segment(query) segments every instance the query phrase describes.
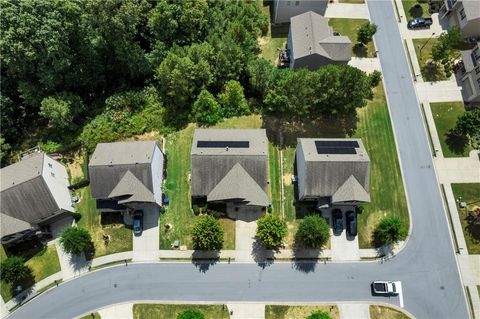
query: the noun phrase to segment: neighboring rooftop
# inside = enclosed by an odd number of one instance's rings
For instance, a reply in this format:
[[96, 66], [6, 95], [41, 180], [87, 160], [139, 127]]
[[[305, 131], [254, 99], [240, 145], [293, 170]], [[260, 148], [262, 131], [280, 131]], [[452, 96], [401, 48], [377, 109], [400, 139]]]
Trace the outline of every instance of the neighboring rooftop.
[[2, 191], [30, 180], [42, 174], [43, 165], [44, 157], [44, 153], [35, 153], [18, 162], [3, 168], [0, 171], [1, 188], [0, 191]]
[[265, 130], [261, 129], [196, 129], [194, 134], [191, 152], [192, 155], [268, 155], [268, 145]]
[[89, 166], [116, 165], [151, 163], [156, 143], [155, 141], [135, 141], [131, 142], [100, 143], [98, 143], [89, 163]]
[[293, 55], [295, 59], [314, 54], [318, 54], [334, 61], [347, 61], [351, 59], [352, 51], [352, 44], [349, 38], [345, 36], [334, 35], [332, 28], [328, 24], [328, 19], [312, 11], [310, 11], [291, 18], [290, 28], [291, 32], [292, 46]]
[[304, 155], [306, 161], [340, 161], [344, 162], [349, 161], [364, 161], [368, 163], [369, 159], [362, 142], [360, 139], [334, 139], [336, 138], [328, 139], [304, 138], [300, 138], [296, 141], [301, 144]]

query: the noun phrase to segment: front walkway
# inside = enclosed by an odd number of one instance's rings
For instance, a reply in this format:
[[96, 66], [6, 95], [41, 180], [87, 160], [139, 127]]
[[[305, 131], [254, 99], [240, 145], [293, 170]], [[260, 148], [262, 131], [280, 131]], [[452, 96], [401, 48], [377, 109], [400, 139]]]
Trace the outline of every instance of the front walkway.
[[104, 308], [98, 311], [99, 314], [102, 319], [133, 319], [133, 303], [127, 303], [123, 304], [119, 304], [110, 306], [111, 307]]
[[461, 93], [461, 87], [457, 85], [457, 84], [454, 78], [450, 80], [434, 82], [419, 82], [415, 83], [416, 88], [419, 100], [422, 103], [427, 101], [431, 103], [436, 102], [441, 102], [462, 101], [463, 99]]
[[340, 318], [345, 319], [370, 319], [370, 317], [369, 304], [339, 304], [339, 306]]
[[147, 209], [143, 209], [144, 214], [143, 217], [143, 230], [141, 235], [137, 236], [132, 232], [133, 240], [133, 261], [158, 261], [159, 255], [159, 212], [158, 208], [149, 208]]

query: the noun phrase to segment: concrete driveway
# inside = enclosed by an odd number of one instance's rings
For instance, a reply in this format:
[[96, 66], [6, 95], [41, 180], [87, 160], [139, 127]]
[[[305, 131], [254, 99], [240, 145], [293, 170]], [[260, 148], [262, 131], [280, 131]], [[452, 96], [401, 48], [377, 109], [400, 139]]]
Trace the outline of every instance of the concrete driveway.
[[132, 233], [133, 239], [133, 261], [157, 261], [159, 257], [159, 212], [158, 208], [144, 208], [143, 210], [144, 214], [143, 219], [143, 231], [141, 235], [137, 236]]
[[328, 217], [332, 227], [331, 232], [331, 251], [332, 261], [356, 261], [360, 260], [360, 253], [358, 240], [358, 236], [353, 237], [348, 235], [346, 229], [346, 219], [345, 212], [354, 209], [343, 209], [342, 207], [343, 228], [342, 232], [338, 234], [333, 234], [333, 219], [331, 213], [332, 210], [323, 214]]

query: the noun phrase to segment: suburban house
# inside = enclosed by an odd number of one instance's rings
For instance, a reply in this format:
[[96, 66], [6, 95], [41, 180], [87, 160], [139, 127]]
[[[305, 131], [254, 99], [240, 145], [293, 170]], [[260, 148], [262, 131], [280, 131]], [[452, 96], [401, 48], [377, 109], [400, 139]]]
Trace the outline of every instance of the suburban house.
[[39, 235], [51, 235], [50, 225], [64, 218], [72, 219], [70, 213], [74, 212], [71, 195], [69, 188], [69, 181], [66, 168], [61, 164], [42, 152], [35, 152], [24, 157], [21, 161], [0, 169], [1, 184], [0, 227], [2, 244], [10, 244]]
[[164, 155], [155, 141], [136, 141], [130, 142], [101, 143], [97, 145], [88, 165], [92, 196], [96, 199], [97, 209], [102, 212], [131, 212], [136, 209], [158, 207], [162, 205], [162, 188], [164, 161]]
[[462, 94], [463, 98], [466, 103], [480, 103], [480, 42], [477, 42], [477, 44], [474, 48], [470, 50], [462, 51], [462, 66], [457, 72], [462, 88]]
[[242, 218], [248, 214], [250, 219], [258, 217], [264, 212], [264, 208], [269, 205], [269, 199], [267, 193], [268, 163], [268, 143], [265, 129], [195, 129], [191, 152], [191, 180], [192, 188], [191, 192], [193, 202], [206, 202], [210, 204], [219, 204], [224, 205], [229, 216], [233, 218]]
[[304, 0], [294, 1], [278, 0], [274, 0], [272, 6], [272, 17], [273, 23], [286, 23], [290, 22], [290, 18], [303, 13], [310, 11], [312, 11], [322, 15], [325, 15], [326, 10], [328, 2], [327, 0]]
[[370, 160], [360, 139], [331, 139], [309, 138], [298, 138], [297, 142], [296, 155], [296, 168], [298, 192], [298, 200], [303, 201], [315, 201], [317, 209], [344, 205], [355, 206], [359, 204], [370, 202], [369, 184]]
[[342, 36], [334, 32], [328, 23], [328, 19], [314, 12], [310, 11], [291, 18], [290, 26], [287, 43], [287, 49], [290, 67], [295, 69], [300, 68], [306, 68], [313, 70], [328, 64], [345, 64], [352, 59], [352, 44], [350, 40], [347, 36]]
[[462, 35], [466, 38], [480, 38], [480, 1], [476, 0], [444, 0], [443, 6], [440, 8], [439, 15], [440, 19], [444, 19], [449, 22], [450, 26], [457, 26], [460, 28]]

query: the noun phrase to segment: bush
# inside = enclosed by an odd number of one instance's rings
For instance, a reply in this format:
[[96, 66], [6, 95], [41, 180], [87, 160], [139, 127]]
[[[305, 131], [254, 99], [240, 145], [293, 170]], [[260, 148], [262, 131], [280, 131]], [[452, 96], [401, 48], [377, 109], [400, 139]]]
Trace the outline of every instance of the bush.
[[312, 215], [304, 218], [300, 224], [297, 232], [297, 236], [307, 247], [312, 248], [320, 248], [325, 245], [328, 241], [330, 237], [330, 228], [325, 219], [317, 215]]
[[12, 256], [5, 259], [1, 262], [0, 267], [0, 275], [1, 279], [8, 283], [15, 284], [31, 276], [31, 270], [24, 262], [24, 258], [16, 256]]
[[307, 317], [305, 318], [308, 319], [332, 319], [332, 317], [326, 312], [320, 311], [316, 311]]
[[178, 313], [177, 319], [205, 319], [205, 317], [200, 311], [192, 309], [188, 309], [179, 314]]
[[287, 232], [287, 224], [278, 217], [271, 214], [266, 214], [258, 220], [257, 227], [256, 236], [263, 244], [267, 248], [275, 248], [280, 246]]
[[396, 215], [391, 215], [383, 218], [380, 222], [376, 228], [375, 232], [375, 236], [377, 240], [381, 243], [386, 244], [390, 244], [395, 243], [402, 240], [405, 240], [408, 234], [408, 228], [404, 221], [400, 217]]
[[206, 215], [199, 217], [193, 229], [192, 233], [192, 237], [194, 249], [199, 250], [220, 250], [223, 246], [224, 235], [224, 231], [219, 221], [213, 217], [209, 215]]
[[363, 44], [366, 45], [370, 42], [372, 41], [373, 37], [377, 30], [377, 25], [373, 23], [367, 22], [365, 24], [361, 25], [357, 31], [357, 38], [358, 42]]
[[377, 86], [380, 82], [382, 79], [382, 75], [380, 71], [376, 70], [374, 71], [368, 75], [369, 81], [372, 88]]
[[60, 243], [64, 251], [71, 254], [77, 255], [85, 251], [92, 243], [91, 237], [89, 233], [86, 229], [75, 227], [69, 227], [62, 232], [60, 239]]
[[75, 221], [75, 222], [79, 223], [78, 222], [82, 217], [82, 215], [80, 214], [81, 213], [75, 212], [71, 214], [72, 216]]

